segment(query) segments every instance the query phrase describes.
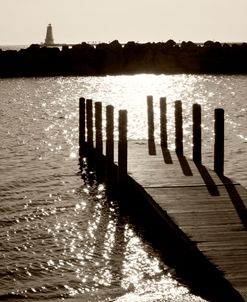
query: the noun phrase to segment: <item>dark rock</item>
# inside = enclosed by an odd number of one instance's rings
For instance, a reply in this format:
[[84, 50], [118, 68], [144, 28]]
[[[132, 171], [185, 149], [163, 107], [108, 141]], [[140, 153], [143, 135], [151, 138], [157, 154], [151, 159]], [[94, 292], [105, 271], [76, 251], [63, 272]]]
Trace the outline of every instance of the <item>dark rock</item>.
[[109, 43], [101, 43], [94, 46], [84, 42], [80, 44], [75, 45], [71, 48], [65, 45], [61, 50], [57, 47], [44, 47], [44, 45], [34, 44], [30, 45], [27, 49], [22, 49], [18, 51], [12, 50], [0, 51], [0, 77], [35, 76], [79, 75], [131, 74], [142, 73], [212, 73], [235, 74], [247, 74], [247, 44], [223, 44], [209, 40], [203, 44], [196, 44], [190, 41], [179, 44], [172, 40], [166, 42], [154, 43], [144, 43], [142, 44], [131, 41], [122, 46], [117, 39]]

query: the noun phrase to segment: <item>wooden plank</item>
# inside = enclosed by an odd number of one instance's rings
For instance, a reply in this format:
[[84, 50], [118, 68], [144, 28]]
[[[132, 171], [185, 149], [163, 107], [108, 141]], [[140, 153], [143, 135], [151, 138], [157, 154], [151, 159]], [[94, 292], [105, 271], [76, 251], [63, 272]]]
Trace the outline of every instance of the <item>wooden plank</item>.
[[[247, 256], [247, 237], [246, 224], [243, 222], [247, 205], [247, 190], [236, 182], [224, 177], [220, 177], [213, 171], [203, 166], [197, 165], [191, 160], [184, 157], [178, 157], [176, 153], [156, 146], [156, 155], [149, 155], [148, 150], [148, 143], [144, 141], [128, 141], [128, 173], [145, 191], [147, 195], [159, 213], [166, 213], [181, 232], [199, 249], [199, 251], [223, 273], [225, 277], [242, 295], [247, 302], [247, 299]], [[115, 152], [114, 158], [118, 158], [116, 143], [113, 151]]]
[[[168, 151], [172, 163], [166, 164], [161, 148], [156, 148], [156, 156], [150, 156], [147, 152], [147, 144], [134, 142], [129, 144], [128, 170], [131, 177], [144, 188], [147, 193], [156, 204], [157, 209], [167, 213], [172, 220], [178, 227], [218, 269], [224, 273], [227, 280], [231, 282], [234, 287], [242, 292], [247, 291], [247, 232], [244, 226], [240, 213], [247, 205], [247, 191], [236, 182], [226, 178], [221, 178], [214, 172], [202, 166], [198, 166], [193, 162], [184, 158], [178, 158], [175, 152]], [[185, 176], [183, 164], [188, 166], [191, 172], [190, 176]]]

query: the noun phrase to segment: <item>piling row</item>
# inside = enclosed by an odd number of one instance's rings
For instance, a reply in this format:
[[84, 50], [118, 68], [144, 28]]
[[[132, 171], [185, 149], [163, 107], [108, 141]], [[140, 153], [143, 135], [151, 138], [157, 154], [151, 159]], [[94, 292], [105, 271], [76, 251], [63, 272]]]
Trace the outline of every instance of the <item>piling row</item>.
[[[215, 119], [214, 136], [215, 140], [214, 147], [214, 171], [221, 177], [224, 173], [224, 110], [220, 108], [215, 108]], [[192, 126], [193, 158], [192, 158], [195, 163], [201, 165], [202, 163], [202, 141], [201, 118], [201, 106], [198, 104], [193, 104], [192, 109]], [[183, 139], [183, 121], [182, 102], [179, 100], [175, 102], [175, 112], [174, 116], [175, 120], [175, 150], [178, 157], [184, 156]], [[160, 143], [163, 148], [168, 148], [167, 121], [167, 107], [166, 98], [162, 97], [160, 100]], [[152, 96], [147, 96], [148, 120], [148, 140], [154, 140], [154, 121], [153, 104], [153, 100]]]
[[[102, 102], [94, 102], [94, 107], [91, 99], [80, 98], [79, 105], [79, 151], [80, 157], [87, 157], [90, 166], [96, 173], [98, 181], [105, 181], [108, 188], [110, 189], [114, 183], [119, 190], [122, 185], [127, 175], [127, 110], [119, 110], [118, 115], [118, 166], [114, 164], [114, 118], [114, 107], [110, 105], [106, 106], [105, 110], [106, 116], [106, 120], [105, 135], [106, 139], [105, 144], [105, 156], [103, 151], [103, 147], [102, 106]], [[117, 169], [117, 181], [115, 178], [115, 169]]]
[[[155, 136], [153, 99], [150, 95], [147, 99], [148, 141], [149, 153], [147, 151], [147, 142], [143, 144], [129, 143], [129, 168], [128, 161], [127, 110], [119, 110], [117, 118], [114, 118], [114, 107], [110, 105], [103, 109], [101, 103], [90, 100], [80, 99], [80, 133], [79, 137], [80, 149], [80, 155], [87, 158], [87, 167], [91, 168], [96, 172], [97, 178], [105, 183], [107, 196], [111, 200], [118, 200], [121, 208], [135, 214], [142, 220], [146, 220], [151, 223], [152, 232], [157, 227], [156, 235], [160, 242], [167, 239], [168, 230], [172, 238], [172, 242], [176, 241], [179, 245], [176, 251], [182, 248], [181, 259], [185, 259], [185, 269], [189, 271], [188, 277], [193, 277], [196, 282], [196, 286], [200, 285], [205, 298], [216, 297], [215, 301], [247, 301], [240, 296], [246, 293], [247, 268], [246, 261], [247, 250], [246, 246], [247, 234], [245, 229], [246, 223], [246, 191], [238, 184], [223, 176], [224, 168], [224, 110], [215, 108], [215, 124], [214, 165], [215, 173], [202, 165], [202, 151], [201, 106], [197, 104], [192, 105], [192, 117], [193, 163], [185, 158], [183, 147], [183, 107], [181, 101], [175, 101], [175, 152], [171, 152], [168, 148], [167, 121], [167, 107], [166, 98], [160, 98], [160, 146], [155, 157]], [[114, 132], [118, 131], [117, 141], [114, 143]], [[118, 125], [113, 124], [118, 118]]]
[[[114, 107], [110, 105], [106, 106], [105, 110], [106, 128], [105, 126], [106, 148], [104, 156], [103, 147], [102, 102], [96, 102], [93, 109], [93, 103], [91, 99], [80, 98], [79, 105], [79, 136], [80, 156], [83, 156], [86, 152], [88, 157], [95, 156], [94, 160], [96, 173], [99, 178], [109, 184], [114, 183], [114, 177], [113, 168], [117, 168], [117, 173], [118, 177], [117, 181], [119, 186], [124, 183], [127, 173], [128, 167], [127, 163], [128, 159], [127, 140], [127, 110], [118, 110], [118, 125], [114, 126]], [[222, 176], [224, 173], [224, 109], [215, 109], [215, 125], [214, 162], [214, 169], [217, 174]], [[192, 127], [193, 155], [193, 160], [197, 165], [202, 165], [202, 141], [201, 118], [201, 106], [198, 104], [193, 104], [192, 111], [192, 119], [193, 123]], [[175, 121], [175, 151], [178, 157], [184, 157], [183, 138], [183, 114], [181, 101], [175, 101], [175, 111], [174, 115]], [[160, 100], [160, 143], [163, 148], [168, 149], [167, 120], [167, 107], [166, 98], [162, 97]], [[155, 130], [154, 123], [153, 96], [147, 96], [147, 103], [148, 137], [148, 142], [149, 146], [155, 146], [154, 142], [155, 138], [154, 131]], [[118, 129], [118, 165], [114, 166], [114, 128]], [[155, 148], [153, 148], [149, 155], [155, 155]]]

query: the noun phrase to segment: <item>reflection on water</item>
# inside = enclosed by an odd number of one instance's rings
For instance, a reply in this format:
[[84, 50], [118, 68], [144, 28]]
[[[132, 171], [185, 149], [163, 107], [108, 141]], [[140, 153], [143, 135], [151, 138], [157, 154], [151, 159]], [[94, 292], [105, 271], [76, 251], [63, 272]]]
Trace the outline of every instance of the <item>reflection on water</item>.
[[1, 122], [0, 129], [1, 144], [0, 149], [0, 252], [1, 256], [0, 271], [0, 298], [14, 300], [17, 295], [23, 298], [44, 300], [51, 299], [77, 297], [84, 301], [203, 301], [198, 297], [191, 295], [188, 289], [175, 280], [171, 271], [159, 258], [157, 252], [135, 229], [126, 216], [120, 216], [117, 203], [105, 201], [104, 186], [82, 180], [78, 165], [78, 99], [82, 96], [113, 105], [118, 109], [126, 107], [129, 111], [129, 139], [146, 139], [146, 95], [154, 95], [156, 123], [156, 140], [159, 134], [158, 118], [159, 114], [158, 105], [160, 96], [167, 96], [169, 123], [169, 146], [173, 148], [174, 138], [174, 100], [181, 99], [183, 103], [184, 117], [184, 131], [189, 134], [185, 141], [186, 152], [190, 155], [191, 143], [190, 131], [191, 125], [191, 106], [195, 102], [202, 104], [203, 118], [204, 162], [212, 163], [213, 110], [217, 105], [226, 109], [226, 170], [228, 176], [233, 176], [247, 186], [245, 157], [247, 137], [246, 128], [246, 77], [175, 75], [158, 76], [150, 75], [127, 76], [86, 78], [81, 77], [25, 79], [0, 79], [0, 94], [1, 98], [0, 113]]
[[[75, 175], [59, 176], [64, 179], [64, 183], [61, 187], [56, 189], [57, 194], [39, 191], [39, 196], [29, 200], [30, 192], [25, 191], [24, 199], [6, 202], [3, 197], [3, 215], [1, 215], [1, 255], [4, 260], [1, 264], [1, 274], [2, 280], [0, 288], [1, 296], [9, 298], [48, 299], [77, 297], [87, 301], [111, 301], [116, 298], [116, 301], [155, 301], [165, 298], [169, 301], [202, 301], [200, 299], [191, 295], [188, 290], [174, 279], [165, 265], [159, 261], [151, 247], [135, 231], [127, 219], [119, 215], [117, 204], [107, 201], [104, 196], [104, 189], [103, 185], [93, 186], [80, 183], [80, 177]], [[38, 187], [33, 187], [34, 191], [38, 191]], [[50, 181], [45, 181], [47, 187]], [[54, 188], [50, 189], [54, 192]]]

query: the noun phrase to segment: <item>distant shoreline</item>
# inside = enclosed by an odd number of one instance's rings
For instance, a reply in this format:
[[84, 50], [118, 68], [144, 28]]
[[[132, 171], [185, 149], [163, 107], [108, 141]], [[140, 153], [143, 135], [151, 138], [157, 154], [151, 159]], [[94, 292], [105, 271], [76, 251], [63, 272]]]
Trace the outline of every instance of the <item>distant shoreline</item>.
[[204, 43], [183, 42], [177, 43], [171, 39], [166, 42], [152, 43], [142, 43], [130, 42], [123, 44], [116, 40], [110, 43], [89, 44], [85, 42], [71, 46], [65, 45], [57, 48], [54, 44], [49, 47], [39, 44], [11, 46], [3, 46], [6, 48], [0, 50], [0, 77], [21, 77], [71, 75], [88, 76], [148, 73], [161, 74], [171, 73], [218, 74], [247, 74], [247, 43], [236, 43], [230, 44], [211, 41], [207, 41]]
[[2, 51], [9, 50], [17, 50], [17, 51], [21, 49], [25, 49], [31, 46], [29, 45], [0, 45], [0, 49], [4, 50]]

